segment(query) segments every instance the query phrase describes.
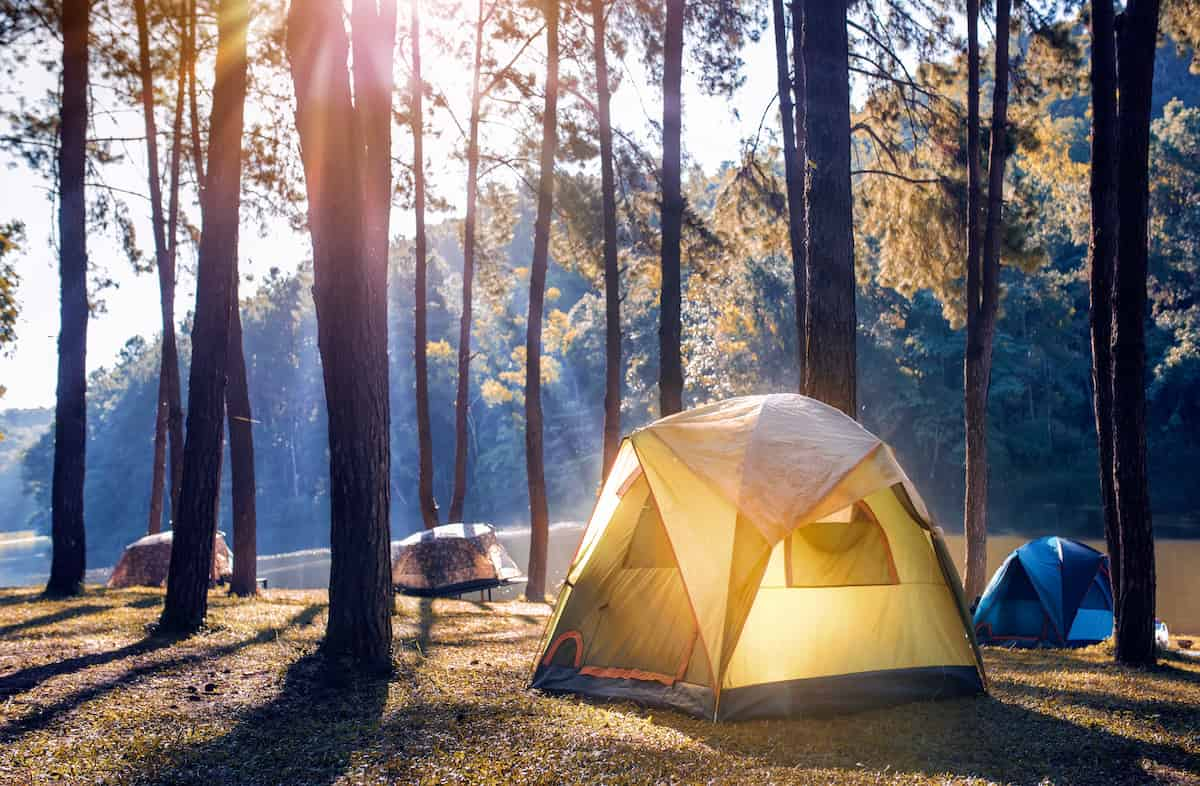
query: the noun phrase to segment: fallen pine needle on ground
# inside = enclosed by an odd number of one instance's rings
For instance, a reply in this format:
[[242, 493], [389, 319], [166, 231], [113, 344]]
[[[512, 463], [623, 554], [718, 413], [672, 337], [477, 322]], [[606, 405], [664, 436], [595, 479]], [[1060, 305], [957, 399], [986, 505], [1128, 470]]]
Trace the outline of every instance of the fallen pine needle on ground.
[[527, 688], [531, 665], [550, 608], [545, 605], [399, 598], [395, 607], [394, 674], [389, 678], [359, 678], [326, 670], [318, 652], [328, 600], [322, 591], [271, 591], [245, 601], [212, 592], [208, 630], [181, 641], [147, 636], [161, 608], [161, 590], [91, 590], [72, 601], [43, 601], [34, 590], [0, 590], [0, 784], [267, 784], [852, 783], [1200, 783], [1200, 661], [1170, 657], [1154, 670], [1132, 671], [1115, 666], [1105, 645], [1077, 651], [985, 651], [991, 696], [906, 706], [833, 718], [717, 724], [665, 710], [542, 694]]

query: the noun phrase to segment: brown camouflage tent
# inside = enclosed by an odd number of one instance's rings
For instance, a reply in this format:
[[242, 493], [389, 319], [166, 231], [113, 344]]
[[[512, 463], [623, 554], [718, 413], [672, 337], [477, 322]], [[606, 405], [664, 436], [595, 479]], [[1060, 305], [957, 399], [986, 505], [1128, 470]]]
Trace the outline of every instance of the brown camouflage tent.
[[[163, 586], [166, 580], [170, 563], [172, 532], [168, 531], [144, 537], [127, 546], [114, 569], [107, 585], [111, 588], [121, 588], [139, 586]], [[216, 535], [211, 580], [213, 584], [227, 581], [232, 572], [232, 554], [222, 535], [219, 531]]]
[[452, 595], [492, 588], [523, 580], [519, 568], [498, 541], [493, 528], [485, 524], [448, 524], [415, 534], [392, 544], [392, 581], [399, 590], [408, 594], [429, 596]]

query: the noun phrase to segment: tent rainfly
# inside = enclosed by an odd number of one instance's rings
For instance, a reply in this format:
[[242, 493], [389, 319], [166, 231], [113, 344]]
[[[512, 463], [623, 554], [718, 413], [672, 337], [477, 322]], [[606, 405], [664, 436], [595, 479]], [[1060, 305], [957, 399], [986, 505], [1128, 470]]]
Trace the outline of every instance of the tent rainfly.
[[480, 523], [470, 524], [457, 523], [443, 525], [419, 532], [392, 544], [392, 580], [395, 587], [405, 594], [434, 597], [484, 590], [525, 581], [519, 568], [499, 542], [493, 527]]
[[782, 394], [736, 398], [672, 415], [634, 432], [622, 445], [597, 502], [550, 619], [534, 668], [532, 687], [669, 706], [714, 721], [821, 714], [983, 692], [986, 682], [957, 573], [924, 505], [887, 446], [840, 411], [807, 397]]
[[992, 577], [975, 611], [974, 626], [980, 643], [1024, 647], [1071, 647], [1095, 644], [1113, 635], [1113, 597], [1107, 556], [1080, 542], [1055, 536], [1030, 541], [1012, 552]]
[[[107, 584], [108, 588], [125, 588], [139, 586], [164, 586], [168, 575], [173, 537], [172, 530], [143, 537], [127, 546], [115, 566]], [[210, 582], [212, 586], [230, 579], [232, 571], [232, 553], [227, 544], [222, 533], [218, 531], [215, 536]]]

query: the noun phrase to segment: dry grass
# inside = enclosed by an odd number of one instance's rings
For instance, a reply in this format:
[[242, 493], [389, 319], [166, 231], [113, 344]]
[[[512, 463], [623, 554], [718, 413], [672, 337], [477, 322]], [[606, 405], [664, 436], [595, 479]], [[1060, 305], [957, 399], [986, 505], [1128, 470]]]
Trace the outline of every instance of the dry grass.
[[833, 719], [717, 725], [660, 710], [544, 696], [524, 687], [547, 609], [529, 604], [401, 600], [397, 612], [396, 674], [389, 680], [357, 680], [326, 674], [314, 654], [324, 623], [324, 593], [274, 591], [257, 600], [238, 601], [213, 593], [210, 631], [182, 642], [147, 639], [144, 627], [155, 619], [162, 595], [156, 591], [92, 591], [72, 602], [43, 601], [29, 591], [0, 591], [0, 783], [263, 784], [330, 783], [942, 783], [947, 782], [1200, 783], [1200, 662], [1172, 661], [1149, 673], [1118, 669], [1100, 648], [1069, 653], [988, 651], [992, 697], [902, 707]]

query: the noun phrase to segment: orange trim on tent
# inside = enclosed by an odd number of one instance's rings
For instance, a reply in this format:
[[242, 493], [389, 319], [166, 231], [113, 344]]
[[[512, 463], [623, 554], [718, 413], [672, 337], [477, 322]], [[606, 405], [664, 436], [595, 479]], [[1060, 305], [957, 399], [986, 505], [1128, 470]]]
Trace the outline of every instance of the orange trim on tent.
[[[575, 567], [587, 534], [588, 529], [599, 505], [600, 500], [603, 495], [603, 488], [608, 479], [606, 477], [602, 482], [600, 492], [597, 496], [587, 520], [587, 524], [584, 528], [565, 575], [569, 577]], [[627, 437], [622, 440], [618, 450], [618, 456], [625, 443], [629, 442], [630, 449], [634, 451], [635, 459], [637, 455], [635, 451], [632, 442]], [[637, 466], [635, 471], [630, 473], [630, 477], [634, 479], [642, 474], [642, 470], [639, 458]], [[618, 492], [618, 499], [622, 498], [628, 490], [624, 482]], [[632, 486], [632, 481], [628, 481]], [[604, 526], [607, 527], [607, 521]], [[564, 583], [570, 584], [564, 580]]]
[[636, 467], [622, 483], [616, 492], [617, 498], [623, 498], [637, 480], [644, 474], [639, 461]]
[[568, 640], [575, 642], [575, 648], [574, 667], [579, 668], [582, 660], [583, 650], [583, 638], [580, 632], [572, 630], [564, 632], [556, 638], [548, 648], [542, 660], [543, 665], [549, 666], [559, 647]]
[[898, 575], [898, 571], [895, 564], [890, 542], [884, 529], [878, 519], [865, 500], [860, 500], [854, 504], [854, 507], [864, 514], [875, 525], [878, 535], [882, 540], [888, 556], [888, 570], [893, 584], [897, 585], [901, 583]]
[[644, 670], [613, 667], [605, 667], [585, 666], [579, 669], [580, 674], [602, 678], [631, 679], [657, 682], [669, 687], [677, 680], [672, 676]]
[[[717, 683], [712, 663], [712, 658], [708, 651], [707, 644], [703, 636], [687, 581], [683, 579], [682, 571], [679, 567], [679, 561], [669, 531], [666, 526], [651, 483], [647, 482], [648, 496], [654, 506], [659, 521], [676, 565], [676, 569], [680, 571], [680, 577], [692, 616], [695, 627], [695, 634], [704, 645], [710, 680], [710, 685], [714, 693], [714, 698], [719, 698], [720, 687]], [[638, 467], [641, 471], [641, 460], [635, 443], [630, 442], [638, 462]]]
[[583, 666], [579, 669], [579, 673], [591, 676], [605, 678], [620, 678], [659, 682], [669, 687], [682, 680], [686, 674], [698, 635], [698, 628], [689, 641], [680, 664], [674, 676], [646, 670], [615, 667]]
[[698, 637], [698, 628], [694, 632], [687, 646], [684, 651], [684, 655], [678, 668], [676, 673], [675, 680], [680, 682], [685, 677], [690, 663], [691, 656], [695, 646], [696, 641]]

